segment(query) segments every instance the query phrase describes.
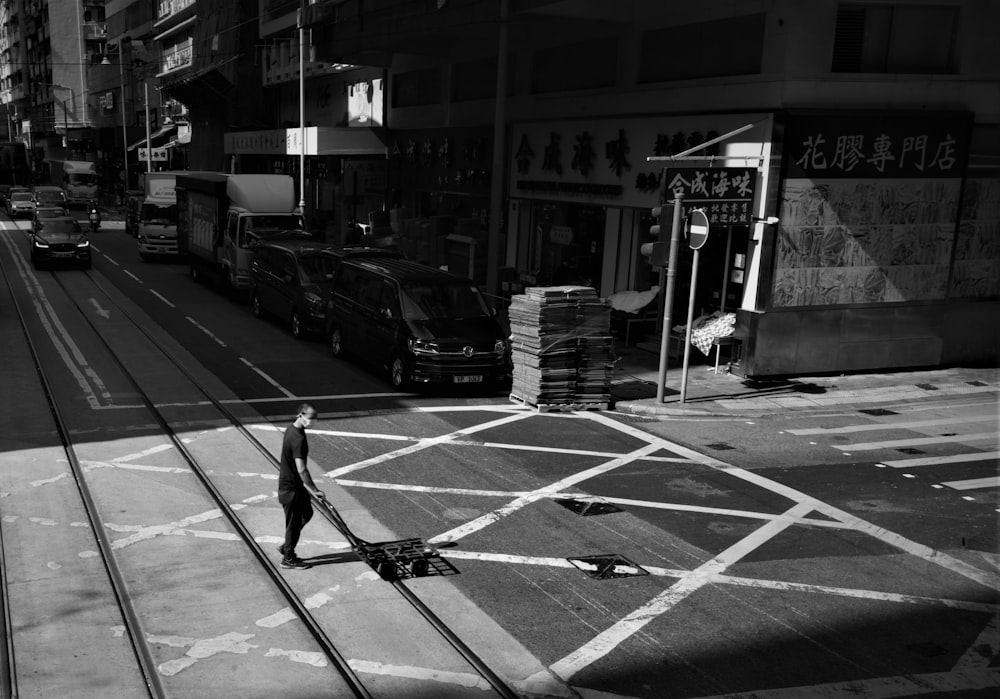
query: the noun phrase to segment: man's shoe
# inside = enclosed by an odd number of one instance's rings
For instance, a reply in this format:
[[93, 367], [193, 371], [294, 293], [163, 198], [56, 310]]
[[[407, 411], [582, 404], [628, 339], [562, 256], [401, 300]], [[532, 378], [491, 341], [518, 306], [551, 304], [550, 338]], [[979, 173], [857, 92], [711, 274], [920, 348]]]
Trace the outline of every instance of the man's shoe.
[[309, 569], [311, 566], [300, 558], [294, 557], [289, 558], [287, 557], [282, 559], [281, 563], [281, 567], [288, 569]]

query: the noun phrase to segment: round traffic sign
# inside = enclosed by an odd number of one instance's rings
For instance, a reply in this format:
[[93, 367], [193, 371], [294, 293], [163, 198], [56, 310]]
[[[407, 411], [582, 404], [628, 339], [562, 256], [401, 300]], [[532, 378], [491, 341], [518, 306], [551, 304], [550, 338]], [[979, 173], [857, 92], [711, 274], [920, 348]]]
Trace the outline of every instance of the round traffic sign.
[[703, 209], [694, 209], [689, 212], [687, 220], [687, 235], [690, 248], [694, 250], [700, 249], [704, 245], [708, 238], [709, 230], [709, 224], [707, 216]]

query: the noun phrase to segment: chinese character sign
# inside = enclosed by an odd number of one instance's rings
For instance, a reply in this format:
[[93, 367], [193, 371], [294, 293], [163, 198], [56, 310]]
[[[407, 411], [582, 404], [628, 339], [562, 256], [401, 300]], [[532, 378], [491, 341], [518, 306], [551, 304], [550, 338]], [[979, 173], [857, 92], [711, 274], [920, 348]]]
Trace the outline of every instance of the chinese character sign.
[[666, 170], [666, 186], [667, 196], [683, 195], [685, 205], [697, 205], [704, 208], [710, 223], [714, 225], [749, 224], [751, 220], [757, 174], [755, 168], [679, 168]]
[[951, 113], [946, 115], [888, 115], [881, 117], [810, 115], [794, 115], [790, 117], [784, 138], [788, 178], [828, 179], [833, 178], [921, 178], [962, 177], [968, 150], [968, 141], [971, 124], [970, 116], [964, 113]]

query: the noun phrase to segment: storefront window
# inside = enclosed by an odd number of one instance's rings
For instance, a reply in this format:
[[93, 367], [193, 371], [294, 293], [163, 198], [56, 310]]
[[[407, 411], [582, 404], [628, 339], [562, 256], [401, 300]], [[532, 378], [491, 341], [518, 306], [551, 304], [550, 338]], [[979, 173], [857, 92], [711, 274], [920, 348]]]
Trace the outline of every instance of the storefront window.
[[539, 285], [564, 285], [571, 284], [597, 287], [600, 283], [604, 248], [605, 211], [603, 207], [566, 203], [553, 203], [535, 202], [532, 206], [532, 220], [528, 256], [528, 272], [536, 278]]

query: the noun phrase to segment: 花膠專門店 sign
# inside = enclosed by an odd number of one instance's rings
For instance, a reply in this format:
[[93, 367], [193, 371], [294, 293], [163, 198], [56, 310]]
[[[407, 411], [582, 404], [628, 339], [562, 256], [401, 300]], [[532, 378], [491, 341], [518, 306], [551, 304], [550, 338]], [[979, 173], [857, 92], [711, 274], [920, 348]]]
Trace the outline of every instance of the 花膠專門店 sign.
[[666, 170], [666, 196], [670, 197], [683, 196], [683, 201], [686, 206], [696, 206], [703, 209], [711, 225], [747, 225], [751, 222], [757, 172], [755, 168], [680, 168]]

